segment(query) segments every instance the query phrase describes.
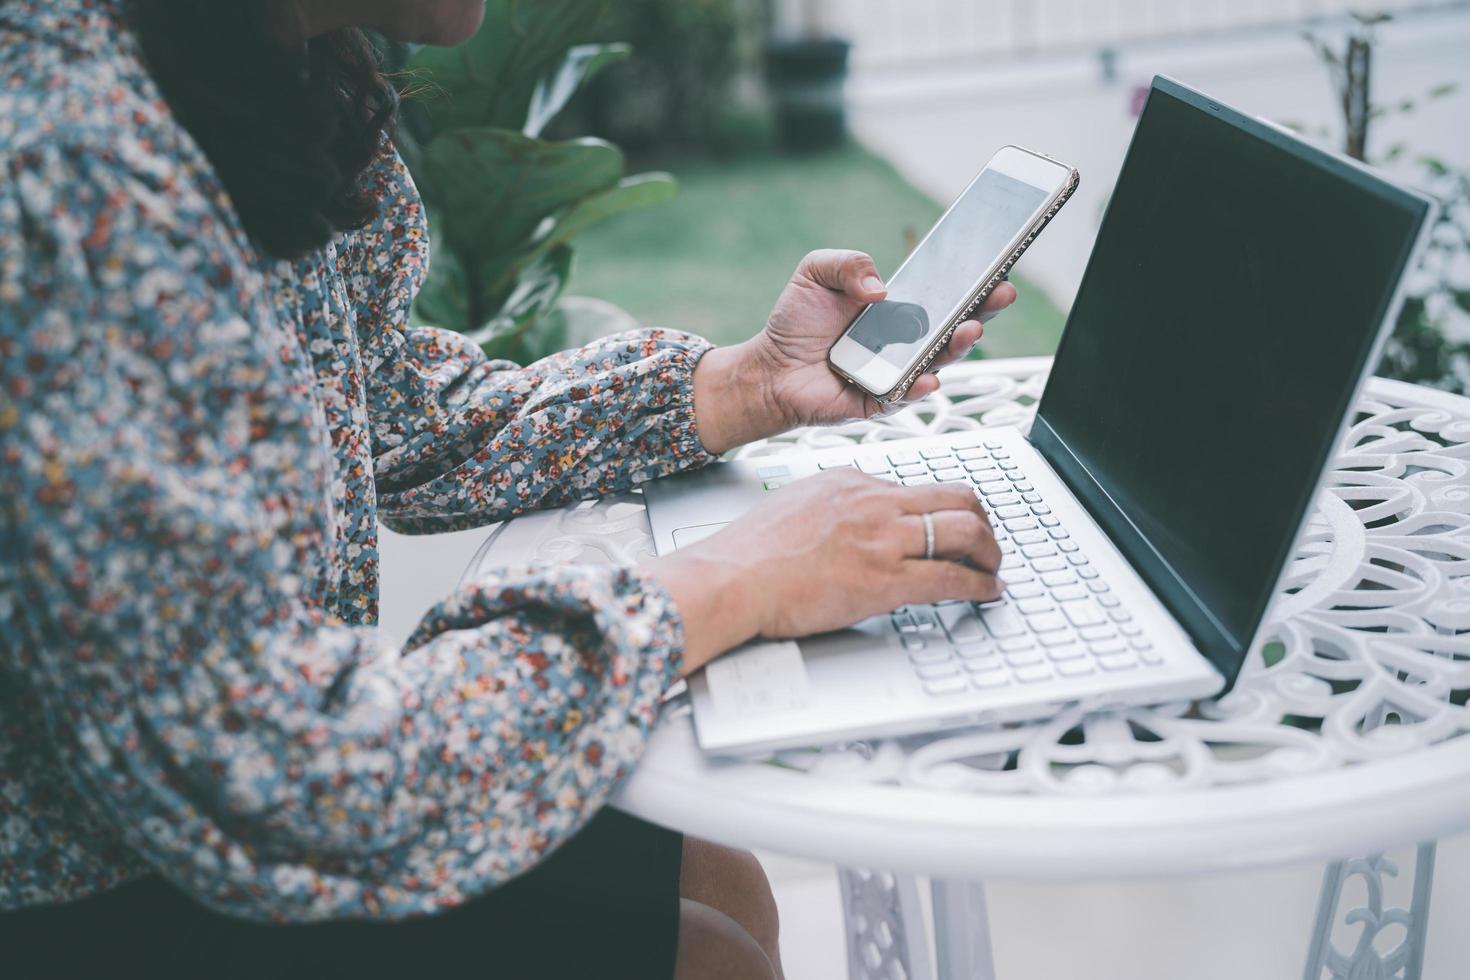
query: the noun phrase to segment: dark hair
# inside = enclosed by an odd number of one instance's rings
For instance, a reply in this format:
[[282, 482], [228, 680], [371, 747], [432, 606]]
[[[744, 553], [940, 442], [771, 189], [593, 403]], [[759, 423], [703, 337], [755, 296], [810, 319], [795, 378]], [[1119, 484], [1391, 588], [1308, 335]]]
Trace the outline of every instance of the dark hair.
[[373, 45], [359, 29], [342, 29], [313, 39], [295, 51], [284, 49], [266, 32], [265, 0], [134, 0], [136, 24], [148, 66], [176, 116], [202, 148], [221, 179], [246, 230], [267, 254], [291, 259], [322, 247], [338, 232], [363, 226], [376, 214], [379, 202], [363, 180], [364, 172], [382, 151], [397, 108], [397, 93], [383, 75]]

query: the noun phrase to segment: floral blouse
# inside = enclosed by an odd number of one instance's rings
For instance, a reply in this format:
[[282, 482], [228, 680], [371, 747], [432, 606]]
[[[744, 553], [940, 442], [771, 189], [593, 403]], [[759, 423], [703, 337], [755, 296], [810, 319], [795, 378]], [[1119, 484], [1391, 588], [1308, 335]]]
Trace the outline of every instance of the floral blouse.
[[405, 325], [429, 256], [422, 205], [402, 164], [389, 152], [371, 175], [383, 203], [378, 221], [297, 262], [267, 261], [250, 243], [203, 154], [171, 117], [126, 26], [125, 0], [0, 0], [0, 910], [76, 898], [152, 870], [218, 910], [279, 921], [418, 915], [467, 900], [533, 865], [586, 823], [633, 767], [681, 658], [682, 624], [665, 591], [636, 569], [560, 565], [501, 569], [445, 598], [399, 650], [377, 630], [377, 522], [411, 533], [473, 527], [533, 508], [609, 493], [708, 459], [695, 431], [691, 375], [705, 342], [661, 330], [625, 334], [524, 367], [489, 360], [456, 333]]

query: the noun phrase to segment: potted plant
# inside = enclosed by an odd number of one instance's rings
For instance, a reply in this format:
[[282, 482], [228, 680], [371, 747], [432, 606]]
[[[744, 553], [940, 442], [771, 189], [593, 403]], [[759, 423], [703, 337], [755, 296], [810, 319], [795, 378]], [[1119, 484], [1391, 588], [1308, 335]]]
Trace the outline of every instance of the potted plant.
[[525, 362], [626, 326], [627, 316], [609, 304], [561, 299], [571, 269], [573, 237], [590, 225], [627, 210], [655, 205], [674, 196], [675, 182], [663, 172], [626, 176], [623, 153], [609, 142], [592, 138], [550, 140], [542, 133], [580, 87], [604, 67], [628, 56], [627, 45], [590, 43], [607, 8], [607, 0], [489, 0], [484, 25], [473, 39], [451, 49], [384, 44], [384, 65], [414, 94], [405, 100], [397, 144], [426, 202], [433, 252], [430, 274], [412, 310], [416, 321], [452, 328], [473, 338], [490, 355]]

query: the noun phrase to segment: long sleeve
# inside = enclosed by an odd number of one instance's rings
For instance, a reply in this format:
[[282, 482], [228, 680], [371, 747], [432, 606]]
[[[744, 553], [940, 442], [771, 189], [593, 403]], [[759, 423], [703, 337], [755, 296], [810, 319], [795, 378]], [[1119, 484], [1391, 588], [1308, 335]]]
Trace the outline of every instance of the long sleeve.
[[[507, 569], [451, 596], [427, 615], [404, 650], [393, 649], [374, 628], [346, 626], [316, 600], [334, 564], [332, 445], [303, 341], [275, 317], [266, 285], [215, 195], [195, 193], [177, 171], [127, 162], [148, 150], [124, 145], [114, 150], [45, 146], [13, 155], [0, 179], [0, 683], [34, 718], [35, 751], [52, 753], [68, 792], [147, 864], [219, 910], [275, 920], [412, 916], [457, 903], [517, 874], [577, 830], [619, 784], [641, 752], [660, 697], [679, 669], [683, 627], [666, 594], [637, 570], [597, 567]], [[403, 360], [425, 370], [450, 416], [481, 400], [485, 419], [462, 439], [532, 440], [514, 418], [572, 417], [617, 428], [622, 452], [654, 428], [668, 447], [694, 436], [674, 393], [663, 406], [636, 366], [598, 371], [605, 384], [644, 389], [646, 395], [599, 402], [524, 381], [514, 409], [497, 416], [487, 364]], [[436, 456], [427, 430], [382, 447], [383, 476], [407, 516], [453, 468], [458, 449]], [[0, 907], [45, 891], [48, 855], [0, 854]]]
[[421, 206], [403, 162], [392, 156], [374, 174], [384, 210], [378, 221], [353, 235], [341, 251], [340, 263], [348, 282], [356, 284], [358, 333], [362, 343], [379, 513], [386, 525], [408, 534], [479, 526], [527, 510], [623, 491], [642, 482], [712, 461], [698, 437], [693, 400], [693, 373], [709, 342], [670, 330], [630, 331], [520, 367], [509, 361], [492, 361], [462, 335], [433, 327], [408, 327], [407, 307], [425, 268]]

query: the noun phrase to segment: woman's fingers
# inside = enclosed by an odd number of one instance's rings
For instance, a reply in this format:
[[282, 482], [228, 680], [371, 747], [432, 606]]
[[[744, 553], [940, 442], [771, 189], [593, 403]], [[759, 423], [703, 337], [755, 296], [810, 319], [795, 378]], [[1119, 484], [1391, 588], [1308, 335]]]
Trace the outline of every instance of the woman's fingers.
[[981, 322], [985, 322], [1015, 302], [1018, 296], [1016, 288], [1009, 281], [1003, 281], [990, 294], [980, 308], [979, 315]]
[[984, 326], [978, 321], [973, 320], [962, 323], [956, 328], [944, 350], [933, 364], [936, 369], [966, 358], [984, 332]]
[[821, 249], [807, 254], [798, 267], [798, 273], [827, 288], [845, 293], [864, 303], [878, 302], [886, 296], [887, 289], [870, 255], [853, 250]]
[[[969, 510], [936, 511], [930, 515], [934, 531], [934, 558], [952, 561], [966, 561], [979, 569], [993, 573], [1000, 568], [1001, 556], [993, 531], [987, 522]], [[922, 516], [910, 515], [901, 519], [905, 526], [904, 539], [912, 542], [907, 553], [914, 558], [925, 558], [926, 536]]]
[[904, 563], [900, 585], [901, 603], [929, 603], [950, 600], [965, 600], [979, 602], [993, 601], [1001, 596], [1005, 587], [1003, 581], [990, 571], [982, 571], [957, 562], [912, 560]]
[[950, 510], [960, 510], [972, 512], [988, 523], [989, 519], [979, 499], [969, 485], [964, 483], [951, 483], [917, 487], [899, 487], [895, 489], [899, 496], [901, 509], [904, 513], [914, 515]]

